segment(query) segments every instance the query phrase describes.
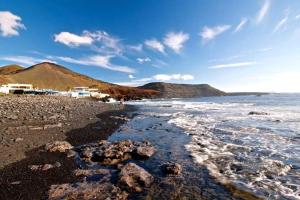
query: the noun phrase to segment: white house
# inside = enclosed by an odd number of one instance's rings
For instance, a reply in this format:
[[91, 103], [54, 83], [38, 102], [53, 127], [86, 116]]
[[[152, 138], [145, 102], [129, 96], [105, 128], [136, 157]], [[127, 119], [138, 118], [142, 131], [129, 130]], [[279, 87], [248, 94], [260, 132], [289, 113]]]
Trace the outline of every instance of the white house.
[[17, 84], [10, 84], [2, 85], [0, 88], [0, 93], [9, 94], [9, 93], [20, 92], [24, 92], [28, 91], [33, 90], [33, 85], [31, 84], [21, 84], [15, 83]]
[[109, 97], [109, 94], [107, 94], [99, 92], [99, 89], [94, 88], [82, 87], [74, 87], [72, 91], [71, 92], [71, 97], [77, 97], [75, 98], [86, 97], [91, 97], [100, 98]]

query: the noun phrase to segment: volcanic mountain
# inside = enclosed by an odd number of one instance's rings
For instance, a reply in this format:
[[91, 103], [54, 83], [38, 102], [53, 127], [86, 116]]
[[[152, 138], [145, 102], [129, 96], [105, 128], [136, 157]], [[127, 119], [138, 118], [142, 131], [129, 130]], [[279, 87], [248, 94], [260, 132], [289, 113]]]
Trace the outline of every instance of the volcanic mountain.
[[143, 86], [142, 86], [138, 88], [144, 89], [148, 89], [158, 91], [161, 93], [158, 93], [157, 97], [162, 98], [187, 98], [196, 97], [217, 96], [222, 96], [226, 95], [226, 93], [211, 86], [207, 84], [199, 84], [195, 85], [191, 84], [177, 84], [171, 83], [156, 82], [152, 83], [149, 83]]
[[125, 96], [129, 98], [141, 98], [145, 97], [149, 98], [153, 95], [157, 94], [158, 92], [152, 90], [142, 89], [130, 87], [121, 86], [105, 82], [98, 80], [92, 78], [72, 71], [62, 66], [52, 63], [45, 62], [26, 68], [15, 65], [11, 65], [0, 68], [0, 84], [13, 83], [24, 83], [33, 84], [35, 88], [45, 89], [68, 90], [74, 87], [82, 86], [98, 88], [103, 92], [109, 93], [113, 96]]

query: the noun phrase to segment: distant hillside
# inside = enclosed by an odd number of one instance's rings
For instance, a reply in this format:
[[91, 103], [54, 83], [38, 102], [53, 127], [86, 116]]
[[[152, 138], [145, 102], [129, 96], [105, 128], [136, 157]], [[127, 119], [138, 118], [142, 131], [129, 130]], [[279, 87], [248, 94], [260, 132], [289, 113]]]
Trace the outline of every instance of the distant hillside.
[[[109, 93], [116, 97], [121, 97], [119, 96], [125, 95], [129, 98], [149, 98], [153, 95], [157, 93], [156, 91], [121, 86], [109, 83], [94, 79], [84, 75], [74, 72], [62, 66], [53, 63], [45, 62], [26, 68], [20, 68], [16, 71], [11, 70], [11, 73], [7, 73], [8, 69], [13, 69], [13, 67], [6, 68], [0, 68], [1, 69], [5, 69], [6, 73], [0, 73], [0, 84], [11, 83], [25, 83], [32, 84], [36, 87], [42, 89], [47, 89], [49, 88], [57, 90], [68, 90], [74, 87], [82, 86], [91, 87], [95, 87], [100, 89], [104, 92]], [[17, 69], [16, 65], [14, 69]]]
[[196, 85], [184, 84], [179, 84], [167, 83], [159, 82], [155, 82], [153, 83], [149, 83], [143, 86], [139, 87], [139, 88], [143, 89], [147, 89], [159, 91], [160, 92], [157, 97], [164, 98], [187, 98], [196, 97], [215, 96], [222, 96], [226, 95], [226, 93], [215, 88], [207, 84], [200, 84]]
[[0, 75], [6, 75], [15, 73], [19, 71], [19, 70], [23, 70], [24, 68], [18, 65], [5, 65], [7, 66], [0, 67]]

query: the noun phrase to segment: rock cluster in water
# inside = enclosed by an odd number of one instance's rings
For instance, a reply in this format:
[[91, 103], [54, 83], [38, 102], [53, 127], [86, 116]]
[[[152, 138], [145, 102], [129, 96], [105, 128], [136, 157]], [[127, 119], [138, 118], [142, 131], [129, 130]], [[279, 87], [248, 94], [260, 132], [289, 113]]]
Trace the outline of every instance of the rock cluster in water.
[[79, 155], [84, 161], [91, 162], [97, 162], [103, 165], [116, 165], [124, 161], [131, 159], [146, 159], [151, 157], [155, 153], [155, 149], [150, 143], [146, 141], [142, 142], [134, 142], [130, 140], [126, 140], [114, 143], [109, 142], [104, 139], [96, 144], [92, 145], [83, 146], [77, 149]]
[[[70, 145], [64, 142], [57, 142], [46, 145], [46, 151], [52, 151], [67, 152], [75, 150], [78, 154], [81, 160], [88, 164], [99, 164], [103, 166], [111, 166], [110, 168], [104, 169], [79, 169], [74, 172], [75, 176], [92, 177], [96, 175], [100, 175], [103, 177], [97, 182], [88, 182], [86, 181], [74, 184], [53, 185], [49, 191], [49, 199], [53, 200], [60, 199], [121, 199], [127, 199], [128, 193], [135, 192], [142, 192], [146, 187], [150, 187], [154, 181], [154, 177], [147, 171], [129, 160], [137, 160], [150, 158], [156, 151], [149, 141], [139, 142], [127, 140], [116, 142], [110, 142], [106, 140], [102, 140], [97, 143], [81, 146], [73, 149]], [[163, 173], [176, 175], [180, 174], [182, 169], [180, 165], [176, 163], [166, 163], [163, 168]], [[117, 180], [111, 181], [112, 174], [116, 174]]]

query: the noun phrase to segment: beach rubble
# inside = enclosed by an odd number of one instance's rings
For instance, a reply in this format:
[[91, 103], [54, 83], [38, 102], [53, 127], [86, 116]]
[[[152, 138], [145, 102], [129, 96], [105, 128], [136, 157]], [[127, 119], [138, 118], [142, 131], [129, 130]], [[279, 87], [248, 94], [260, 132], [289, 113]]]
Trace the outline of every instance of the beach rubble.
[[116, 165], [124, 161], [134, 158], [148, 158], [152, 156], [155, 152], [155, 148], [148, 141], [140, 142], [134, 142], [130, 140], [126, 140], [113, 143], [105, 140], [102, 140], [95, 144], [87, 146], [83, 146], [78, 148], [79, 155], [83, 160], [88, 161], [97, 162], [103, 165]]
[[153, 183], [154, 179], [152, 175], [142, 168], [137, 165], [133, 163], [128, 163], [122, 168], [120, 173], [119, 175], [119, 179], [118, 184], [120, 187], [125, 189], [131, 192], [142, 192], [143, 188], [144, 187], [148, 187]]
[[48, 193], [48, 199], [51, 200], [71, 199], [92, 200], [92, 199], [103, 200], [111, 199], [118, 200], [126, 200], [128, 196], [128, 193], [124, 191], [110, 183], [106, 182], [107, 183], [90, 183], [84, 182], [82, 183], [70, 184], [52, 185]]
[[72, 149], [74, 147], [71, 144], [66, 141], [54, 141], [56, 142], [47, 143], [45, 146], [45, 150], [51, 152], [65, 152]]
[[162, 170], [165, 174], [180, 175], [182, 171], [182, 166], [180, 164], [171, 162], [167, 162], [169, 163], [164, 163], [166, 164], [162, 165]]

